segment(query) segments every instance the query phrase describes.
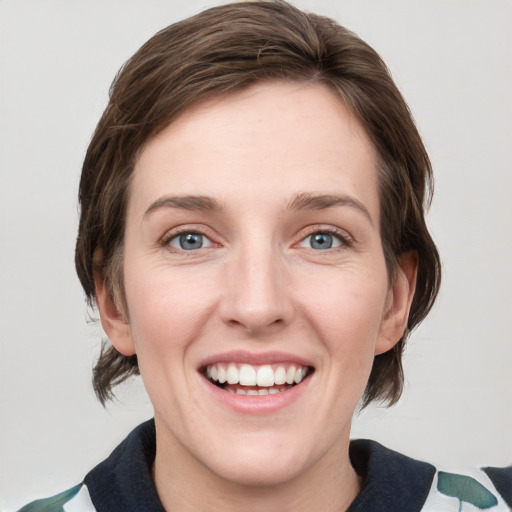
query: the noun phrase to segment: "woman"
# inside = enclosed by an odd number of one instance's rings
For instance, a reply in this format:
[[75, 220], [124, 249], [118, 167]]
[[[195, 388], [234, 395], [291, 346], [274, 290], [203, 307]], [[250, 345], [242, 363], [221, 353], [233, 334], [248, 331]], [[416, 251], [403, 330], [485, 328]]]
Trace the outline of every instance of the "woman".
[[250, 2], [217, 7], [161, 31], [136, 53], [118, 75], [86, 156], [80, 186], [81, 217], [76, 252], [77, 271], [90, 303], [96, 304], [108, 339], [94, 372], [95, 389], [102, 403], [111, 398], [113, 386], [139, 371], [154, 407], [155, 419], [134, 431], [107, 460], [93, 469], [78, 486], [52, 499], [24, 507], [22, 511], [81, 506], [83, 510], [203, 510], [206, 504], [230, 510], [435, 510], [468, 502], [480, 508], [506, 509], [511, 471], [488, 468], [472, 477], [437, 472], [433, 466], [406, 458], [369, 441], [349, 443], [351, 417], [359, 401], [398, 401], [402, 386], [401, 356], [407, 335], [428, 313], [437, 295], [440, 278], [439, 256], [423, 220], [432, 176], [429, 159], [403, 99], [377, 54], [357, 37], [328, 19], [303, 13], [283, 2]]

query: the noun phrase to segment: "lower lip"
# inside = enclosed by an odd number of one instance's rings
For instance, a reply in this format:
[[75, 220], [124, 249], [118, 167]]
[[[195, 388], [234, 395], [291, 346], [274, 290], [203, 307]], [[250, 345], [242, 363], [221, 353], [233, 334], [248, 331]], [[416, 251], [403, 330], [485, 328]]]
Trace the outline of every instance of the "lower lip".
[[218, 403], [238, 413], [258, 415], [274, 413], [289, 406], [299, 399], [309, 386], [312, 376], [309, 376], [300, 383], [287, 390], [276, 394], [268, 395], [241, 395], [226, 391], [213, 384], [206, 378], [200, 375], [201, 380], [204, 384], [207, 390]]

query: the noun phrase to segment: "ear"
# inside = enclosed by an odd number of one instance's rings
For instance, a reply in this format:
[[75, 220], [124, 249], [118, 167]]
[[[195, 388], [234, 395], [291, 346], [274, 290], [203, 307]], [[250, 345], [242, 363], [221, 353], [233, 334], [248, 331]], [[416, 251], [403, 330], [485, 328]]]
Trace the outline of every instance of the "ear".
[[109, 340], [118, 352], [126, 356], [130, 356], [135, 354], [135, 348], [132, 337], [130, 325], [126, 319], [123, 309], [115, 298], [110, 291], [105, 279], [102, 275], [95, 275], [95, 289], [96, 301], [100, 316], [102, 326]]
[[398, 267], [393, 284], [388, 293], [388, 297], [385, 314], [381, 326], [380, 335], [375, 348], [375, 355], [378, 355], [391, 349], [401, 338], [406, 330], [410, 308], [412, 303], [416, 286], [416, 282], [418, 267], [418, 257], [416, 251], [409, 251], [399, 256], [398, 263]]

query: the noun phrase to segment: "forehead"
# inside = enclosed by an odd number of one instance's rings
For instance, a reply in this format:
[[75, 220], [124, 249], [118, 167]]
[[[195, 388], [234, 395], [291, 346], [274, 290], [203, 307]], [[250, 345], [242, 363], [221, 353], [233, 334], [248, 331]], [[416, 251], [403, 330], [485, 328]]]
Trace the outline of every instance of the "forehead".
[[191, 107], [146, 145], [136, 163], [129, 204], [131, 209], [147, 207], [148, 203], [165, 194], [214, 196], [221, 201], [262, 201], [278, 195], [284, 202], [297, 194], [307, 192], [329, 193], [334, 190], [352, 195], [368, 205], [368, 209], [378, 209], [376, 161], [374, 148], [361, 125], [344, 104], [336, 92], [326, 85], [288, 82], [259, 84], [237, 93], [212, 99]]

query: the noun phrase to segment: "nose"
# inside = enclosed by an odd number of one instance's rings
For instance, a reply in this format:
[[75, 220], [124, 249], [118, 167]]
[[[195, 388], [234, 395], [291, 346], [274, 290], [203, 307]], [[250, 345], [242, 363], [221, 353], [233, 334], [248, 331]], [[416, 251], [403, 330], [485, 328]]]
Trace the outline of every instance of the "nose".
[[253, 246], [240, 249], [231, 259], [226, 273], [224, 286], [226, 291], [219, 307], [222, 320], [231, 326], [243, 329], [256, 336], [277, 331], [291, 322], [294, 314], [293, 302], [287, 276], [286, 266], [278, 251], [269, 246], [261, 244], [257, 248]]

